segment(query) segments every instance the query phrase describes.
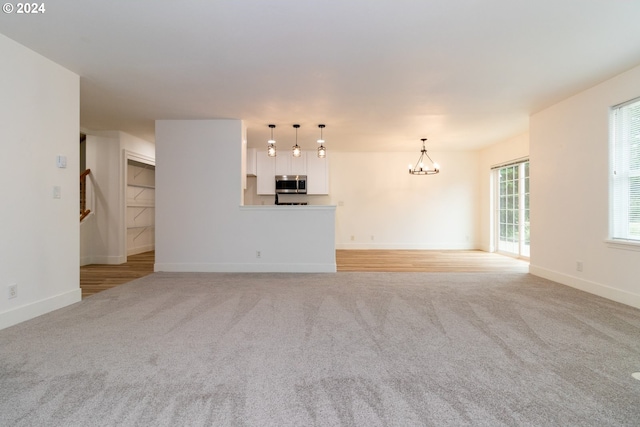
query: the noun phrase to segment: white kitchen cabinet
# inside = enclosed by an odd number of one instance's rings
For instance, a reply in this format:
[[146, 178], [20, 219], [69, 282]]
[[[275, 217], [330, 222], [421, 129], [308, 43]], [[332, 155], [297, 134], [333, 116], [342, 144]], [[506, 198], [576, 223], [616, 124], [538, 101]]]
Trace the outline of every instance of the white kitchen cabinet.
[[315, 152], [310, 151], [307, 156], [306, 160], [307, 172], [307, 194], [318, 195], [324, 195], [329, 194], [328, 165], [328, 158], [318, 158]]
[[300, 157], [296, 157], [290, 156], [291, 158], [290, 174], [295, 175], [307, 175], [307, 165], [306, 161], [307, 157], [307, 153], [303, 150]]
[[256, 170], [257, 180], [256, 191], [257, 195], [271, 195], [275, 194], [275, 175], [307, 175], [307, 194], [312, 195], [325, 195], [329, 193], [328, 176], [328, 162], [327, 158], [322, 159], [318, 158], [315, 151], [303, 151], [301, 156], [298, 158], [293, 157], [290, 152], [284, 153], [280, 153], [275, 157], [268, 157], [266, 151], [258, 151], [256, 155]]
[[257, 176], [256, 185], [256, 191], [258, 195], [271, 195], [275, 194], [276, 158], [268, 156], [266, 151], [261, 151], [256, 154], [256, 172]]
[[300, 157], [294, 157], [289, 150], [278, 154], [275, 159], [276, 159], [275, 175], [306, 175], [307, 168], [306, 163], [307, 153], [303, 151]]
[[253, 148], [248, 148], [246, 154], [246, 176], [257, 176], [257, 149]]

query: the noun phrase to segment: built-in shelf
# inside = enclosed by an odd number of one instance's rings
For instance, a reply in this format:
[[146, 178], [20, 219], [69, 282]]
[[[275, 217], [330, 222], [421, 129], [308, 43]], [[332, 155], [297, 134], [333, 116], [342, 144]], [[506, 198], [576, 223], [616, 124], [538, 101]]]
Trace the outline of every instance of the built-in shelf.
[[155, 238], [154, 234], [155, 224], [155, 215], [153, 210], [155, 209], [155, 166], [144, 164], [135, 161], [129, 160], [127, 166], [127, 195], [126, 199], [127, 219], [127, 254], [131, 255], [155, 249]]
[[136, 201], [128, 201], [127, 203], [127, 207], [131, 207], [146, 208], [154, 209], [155, 207], [153, 203], [154, 202], [148, 202], [148, 203]]
[[128, 183], [127, 185], [130, 187], [144, 188], [151, 189], [155, 189], [155, 186], [153, 185], [138, 184], [134, 184]]

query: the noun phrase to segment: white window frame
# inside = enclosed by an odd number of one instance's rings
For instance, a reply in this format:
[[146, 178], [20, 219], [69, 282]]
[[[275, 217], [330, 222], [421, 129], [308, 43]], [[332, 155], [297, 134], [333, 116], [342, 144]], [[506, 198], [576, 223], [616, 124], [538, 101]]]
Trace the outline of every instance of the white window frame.
[[[629, 250], [640, 250], [640, 232], [632, 227], [632, 222], [629, 216], [631, 210], [632, 200], [638, 200], [640, 188], [632, 186], [632, 179], [640, 179], [640, 162], [631, 160], [633, 156], [633, 150], [640, 150], [637, 146], [638, 142], [636, 138], [640, 138], [640, 98], [636, 98], [610, 108], [610, 137], [609, 146], [610, 150], [609, 197], [609, 237], [606, 241], [610, 247]], [[640, 156], [640, 152], [635, 152], [635, 156]], [[633, 112], [633, 116], [628, 115]]]

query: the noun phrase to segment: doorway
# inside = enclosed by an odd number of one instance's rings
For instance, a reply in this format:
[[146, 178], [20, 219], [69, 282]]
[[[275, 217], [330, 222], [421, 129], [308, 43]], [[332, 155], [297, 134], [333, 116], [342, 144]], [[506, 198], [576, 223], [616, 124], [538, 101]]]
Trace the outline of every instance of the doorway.
[[155, 165], [130, 158], [127, 158], [126, 171], [126, 256], [139, 254], [155, 250]]
[[494, 184], [494, 197], [493, 204], [494, 208], [493, 223], [494, 237], [494, 247], [497, 252], [525, 258], [530, 258], [530, 238], [529, 173], [529, 160], [525, 159], [493, 168], [492, 175], [492, 180]]

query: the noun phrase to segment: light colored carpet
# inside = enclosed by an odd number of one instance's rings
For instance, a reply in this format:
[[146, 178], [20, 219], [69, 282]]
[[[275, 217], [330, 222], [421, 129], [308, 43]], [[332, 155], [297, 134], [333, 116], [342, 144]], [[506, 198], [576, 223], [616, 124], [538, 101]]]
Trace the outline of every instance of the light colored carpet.
[[155, 273], [36, 319], [0, 331], [0, 426], [265, 426], [640, 426], [640, 382], [630, 375], [640, 369], [640, 311], [526, 274], [414, 273], [251, 274]]

